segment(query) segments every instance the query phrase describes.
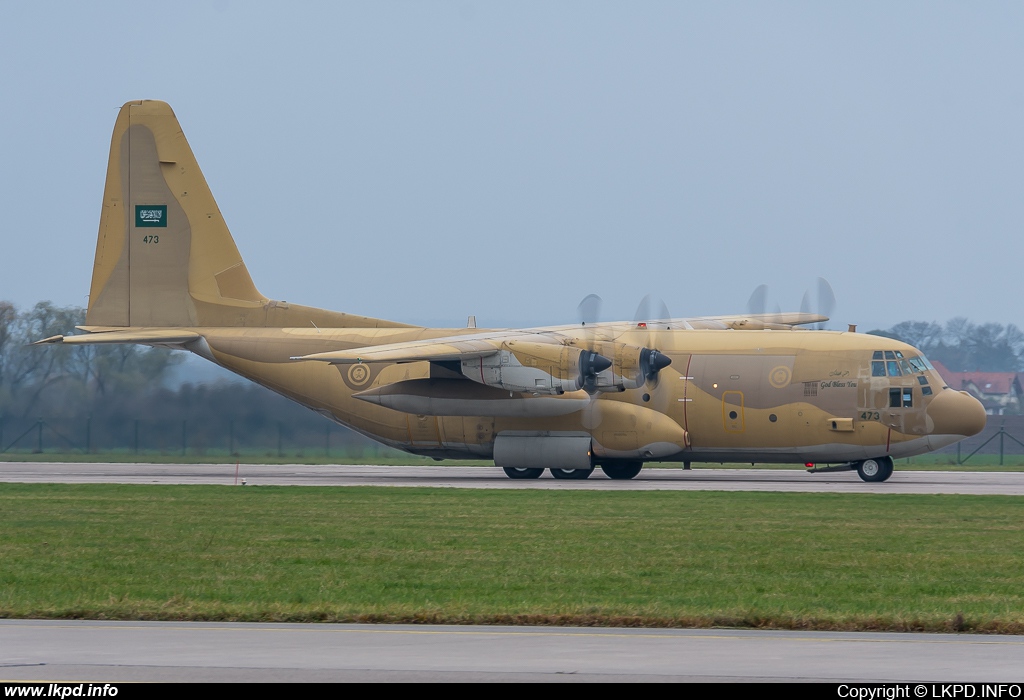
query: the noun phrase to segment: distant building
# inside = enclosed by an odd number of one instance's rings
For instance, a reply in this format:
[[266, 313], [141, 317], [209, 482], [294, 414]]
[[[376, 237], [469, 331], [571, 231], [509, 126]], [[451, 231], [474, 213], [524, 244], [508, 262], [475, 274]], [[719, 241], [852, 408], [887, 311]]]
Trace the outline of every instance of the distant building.
[[988, 414], [993, 415], [1016, 414], [1022, 413], [1022, 396], [1024, 396], [1020, 375], [1016, 372], [954, 372], [945, 367], [941, 362], [933, 361], [934, 366], [949, 387], [958, 391], [966, 391], [982, 402]]

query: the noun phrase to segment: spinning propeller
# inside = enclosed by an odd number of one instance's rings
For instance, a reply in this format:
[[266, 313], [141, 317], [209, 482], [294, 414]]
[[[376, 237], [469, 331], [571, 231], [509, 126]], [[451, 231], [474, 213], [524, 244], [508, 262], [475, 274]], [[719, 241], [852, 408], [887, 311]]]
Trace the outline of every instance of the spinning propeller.
[[[800, 308], [801, 313], [809, 314], [813, 313], [830, 318], [835, 307], [836, 299], [830, 284], [824, 278], [818, 277], [816, 284], [817, 289], [816, 300], [816, 308], [812, 309], [812, 299], [810, 290], [804, 293]], [[755, 288], [747, 303], [747, 310], [751, 315], [762, 316], [766, 314], [766, 310], [768, 291], [767, 285], [762, 284]], [[781, 318], [781, 307], [776, 305], [773, 318], [769, 318], [767, 322], [773, 322]], [[822, 321], [814, 325], [815, 330], [822, 330], [826, 326]]]

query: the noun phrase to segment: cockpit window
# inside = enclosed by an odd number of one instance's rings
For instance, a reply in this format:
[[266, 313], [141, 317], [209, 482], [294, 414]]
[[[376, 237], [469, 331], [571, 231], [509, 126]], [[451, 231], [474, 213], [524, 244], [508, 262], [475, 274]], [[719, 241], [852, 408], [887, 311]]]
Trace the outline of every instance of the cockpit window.
[[[871, 362], [872, 372], [872, 376], [877, 377], [885, 377], [886, 373], [885, 362], [880, 360], [876, 360]], [[881, 355], [881, 351], [875, 354]]]
[[913, 403], [913, 391], [911, 387], [905, 387], [903, 390], [902, 400], [903, 402], [903, 407], [912, 407]]
[[911, 357], [909, 360], [910, 365], [918, 372], [922, 372], [926, 370], [926, 366], [922, 359], [918, 357]]
[[899, 364], [904, 375], [908, 376], [914, 374], [908, 361], [906, 360], [900, 360]]
[[897, 377], [901, 376], [901, 372], [900, 367], [898, 362], [894, 360], [891, 360], [886, 362], [889, 377]]
[[903, 355], [901, 351], [895, 351], [895, 355], [897, 359], [903, 359], [904, 356]]
[[872, 359], [875, 360], [882, 360], [883, 358], [883, 352], [881, 351], [875, 351], [874, 350]]
[[897, 408], [901, 406], [901, 388], [889, 388], [889, 397], [890, 399], [889, 404], [890, 408]]
[[890, 360], [896, 359], [893, 351], [885, 351], [884, 354], [885, 355], [885, 359]]

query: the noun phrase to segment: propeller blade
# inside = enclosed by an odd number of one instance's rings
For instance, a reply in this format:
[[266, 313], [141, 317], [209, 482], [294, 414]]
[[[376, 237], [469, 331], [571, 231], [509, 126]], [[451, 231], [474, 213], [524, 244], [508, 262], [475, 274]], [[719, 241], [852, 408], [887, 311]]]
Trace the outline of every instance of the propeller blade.
[[589, 294], [580, 302], [577, 308], [577, 315], [582, 325], [585, 325], [597, 323], [600, 317], [601, 308], [603, 304], [601, 297], [595, 294]]
[[[818, 307], [817, 312], [821, 315], [831, 317], [836, 301], [835, 295], [830, 284], [823, 278], [819, 277], [817, 281], [818, 290]], [[824, 323], [818, 323], [818, 329], [824, 328]]]
[[748, 313], [755, 315], [761, 315], [765, 313], [768, 289], [767, 285], [763, 284], [755, 288], [748, 301], [747, 306]]

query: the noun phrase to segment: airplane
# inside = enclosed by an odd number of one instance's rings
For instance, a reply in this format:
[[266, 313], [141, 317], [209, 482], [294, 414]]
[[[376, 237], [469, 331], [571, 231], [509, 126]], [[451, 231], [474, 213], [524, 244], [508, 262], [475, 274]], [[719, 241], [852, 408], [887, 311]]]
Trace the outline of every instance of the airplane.
[[519, 329], [458, 328], [432, 328], [309, 307], [268, 298], [257, 290], [171, 107], [163, 101], [129, 101], [119, 111], [112, 137], [86, 321], [79, 333], [38, 340], [68, 345], [126, 343], [186, 350], [294, 400], [357, 432], [409, 453], [441, 459], [492, 459], [512, 479], [538, 479], [546, 468], [555, 479], [586, 479], [598, 467], [613, 480], [634, 479], [646, 462], [801, 464], [814, 471], [855, 470], [863, 481], [880, 482], [892, 476], [894, 460], [930, 452], [982, 431], [987, 413], [974, 397], [948, 387], [921, 351], [899, 341], [863, 333], [800, 329], [828, 318], [806, 312], [592, 323]]

